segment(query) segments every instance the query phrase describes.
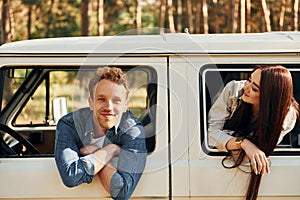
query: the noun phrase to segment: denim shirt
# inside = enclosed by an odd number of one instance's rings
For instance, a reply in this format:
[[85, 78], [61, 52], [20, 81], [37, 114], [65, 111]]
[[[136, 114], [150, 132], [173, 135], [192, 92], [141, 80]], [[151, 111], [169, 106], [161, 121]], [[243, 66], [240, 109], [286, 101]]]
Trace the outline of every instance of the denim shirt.
[[[92, 154], [85, 156], [80, 155], [80, 148], [86, 145], [89, 145], [94, 135], [93, 122], [93, 112], [88, 108], [84, 108], [77, 111], [67, 114], [58, 121], [56, 132], [55, 155], [56, 164], [61, 177], [64, 184], [69, 187], [73, 187], [83, 183], [90, 183], [94, 177], [94, 170], [95, 156]], [[117, 165], [117, 171], [112, 177], [110, 184], [110, 194], [113, 199], [129, 199], [133, 192], [140, 178], [145, 167], [147, 148], [146, 150], [144, 129], [142, 125], [133, 115], [130, 111], [123, 113], [118, 129], [116, 131], [114, 127], [107, 131], [103, 146], [113, 143], [119, 145], [121, 148]]]
[[[226, 146], [227, 142], [232, 138], [233, 131], [229, 130], [222, 130], [226, 120], [230, 118], [236, 110], [239, 105], [240, 100], [243, 93], [243, 88], [246, 82], [245, 80], [242, 81], [232, 81], [227, 84], [222, 91], [220, 95], [214, 103], [211, 108], [208, 115], [208, 139], [209, 145], [215, 147], [220, 151], [227, 151]], [[297, 114], [296, 109], [292, 106], [290, 106], [289, 110], [284, 120], [282, 130], [279, 138], [278, 143], [280, 143], [284, 136], [291, 131], [294, 127], [296, 123], [297, 119]]]

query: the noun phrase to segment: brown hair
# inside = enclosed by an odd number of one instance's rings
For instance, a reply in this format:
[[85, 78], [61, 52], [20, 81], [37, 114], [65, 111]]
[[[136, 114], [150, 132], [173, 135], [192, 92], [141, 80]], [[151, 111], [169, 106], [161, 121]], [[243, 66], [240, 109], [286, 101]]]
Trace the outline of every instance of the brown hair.
[[[253, 71], [261, 68], [259, 115], [257, 121], [251, 124], [251, 120], [252, 112], [251, 105], [242, 101], [240, 105], [229, 120], [225, 123], [224, 129], [232, 130], [235, 131], [235, 136], [243, 136], [250, 140], [260, 148], [264, 152], [267, 158], [273, 152], [278, 142], [282, 128], [284, 120], [288, 112], [291, 105], [298, 111], [299, 110], [299, 106], [293, 96], [293, 88], [292, 77], [289, 71], [284, 67], [280, 65], [256, 65]], [[261, 174], [256, 175], [254, 172], [252, 172], [246, 196], [246, 200], [253, 200], [257, 199], [258, 192], [261, 180]], [[238, 167], [241, 163], [246, 153], [242, 150], [234, 166], [232, 167]], [[254, 136], [249, 134], [254, 131]]]
[[119, 68], [115, 67], [101, 67], [96, 70], [95, 75], [89, 82], [89, 88], [90, 96], [93, 100], [94, 88], [94, 87], [100, 80], [105, 79], [109, 80], [118, 84], [119, 85], [123, 85], [126, 90], [127, 94], [126, 93], [127, 97], [129, 92], [127, 77], [125, 73]]

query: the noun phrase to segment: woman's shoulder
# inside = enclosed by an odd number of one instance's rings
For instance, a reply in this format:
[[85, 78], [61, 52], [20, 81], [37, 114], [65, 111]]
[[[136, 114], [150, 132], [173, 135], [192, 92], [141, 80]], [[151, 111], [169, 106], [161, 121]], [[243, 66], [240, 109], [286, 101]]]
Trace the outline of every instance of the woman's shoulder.
[[224, 92], [230, 97], [236, 97], [234, 98], [238, 97], [237, 98], [241, 96], [243, 92], [243, 90], [242, 90], [246, 82], [246, 80], [242, 80], [238, 81], [237, 80], [233, 80], [229, 82], [225, 85], [224, 90]]
[[246, 80], [231, 80], [231, 81], [227, 83], [225, 87], [228, 88], [242, 89], [244, 86], [246, 82]]

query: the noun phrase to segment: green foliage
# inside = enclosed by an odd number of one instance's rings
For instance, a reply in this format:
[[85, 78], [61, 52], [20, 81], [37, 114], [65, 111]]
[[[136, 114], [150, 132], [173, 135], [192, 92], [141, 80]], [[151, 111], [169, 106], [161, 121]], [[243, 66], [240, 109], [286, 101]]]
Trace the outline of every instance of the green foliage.
[[80, 5], [78, 1], [74, 0], [62, 1], [52, 0], [45, 3], [37, 3], [34, 8], [37, 12], [41, 13], [37, 18], [34, 24], [34, 30], [32, 34], [31, 33], [31, 38], [54, 37], [71, 36], [75, 36], [80, 34], [80, 28], [78, 24], [77, 17], [76, 13], [80, 12]]
[[[8, 17], [5, 21], [10, 22], [13, 29], [11, 33], [6, 31], [5, 34], [7, 34], [11, 40], [22, 40], [34, 38], [77, 36], [81, 36], [81, 8], [82, 0], [10, 0]], [[103, 0], [104, 4], [104, 35], [132, 34], [136, 34], [136, 0], [121, 0], [107, 1]], [[231, 15], [234, 9], [234, 1], [230, 0], [219, 0], [217, 1], [207, 1], [208, 7], [208, 21], [209, 33], [226, 33], [231, 32], [233, 20]], [[203, 32], [203, 9], [200, 1], [190, 1], [192, 5], [192, 13], [187, 16], [187, 9], [186, 5], [188, 1], [180, 0], [182, 1], [172, 1], [172, 7], [167, 6], [166, 9], [170, 8], [173, 12], [174, 22], [175, 28], [182, 27], [176, 32], [182, 32], [184, 28], [189, 28], [196, 27]], [[282, 1], [266, 0], [270, 15], [271, 26], [272, 31], [277, 31], [281, 29], [285, 31], [295, 31], [293, 0], [286, 0], [284, 19], [282, 27], [279, 27], [280, 13], [282, 6]], [[143, 34], [157, 34], [159, 22], [160, 6], [163, 1], [157, 0], [140, 0], [142, 12], [142, 24]], [[246, 25], [251, 32], [260, 32], [265, 31], [265, 24], [261, 6], [262, 1], [246, 1], [251, 3], [251, 12], [247, 19]], [[89, 35], [98, 35], [98, 6], [99, 0], [87, 0], [89, 11]], [[235, 22], [236, 32], [241, 31], [241, 15], [241, 5], [236, 3], [235, 12]], [[166, 15], [160, 20], [164, 20], [165, 29], [168, 29], [168, 10], [166, 10]], [[0, 0], [0, 5], [4, 10], [3, 1]], [[298, 23], [297, 30], [300, 26], [300, 20], [295, 22]], [[193, 23], [188, 25], [189, 18]], [[176, 11], [181, 10], [181, 15]], [[5, 32], [1, 29], [0, 33]]]

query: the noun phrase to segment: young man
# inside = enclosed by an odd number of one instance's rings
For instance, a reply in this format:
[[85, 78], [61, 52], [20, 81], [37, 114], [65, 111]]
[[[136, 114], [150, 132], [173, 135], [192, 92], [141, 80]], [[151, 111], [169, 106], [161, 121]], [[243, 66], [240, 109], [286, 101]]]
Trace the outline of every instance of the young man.
[[[56, 135], [55, 158], [58, 169], [64, 184], [69, 187], [73, 187], [83, 183], [90, 183], [96, 174], [98, 175], [104, 188], [109, 192], [112, 198], [117, 199], [129, 199], [135, 188], [141, 176], [145, 166], [147, 149], [146, 151], [144, 130], [142, 125], [132, 114], [127, 108], [128, 100], [128, 86], [126, 76], [121, 69], [117, 68], [104, 67], [98, 69], [94, 77], [90, 80], [89, 85], [90, 97], [88, 98], [90, 107], [81, 109], [72, 113], [68, 114], [60, 119], [57, 125]], [[111, 163], [114, 156], [119, 156], [116, 166]]]

